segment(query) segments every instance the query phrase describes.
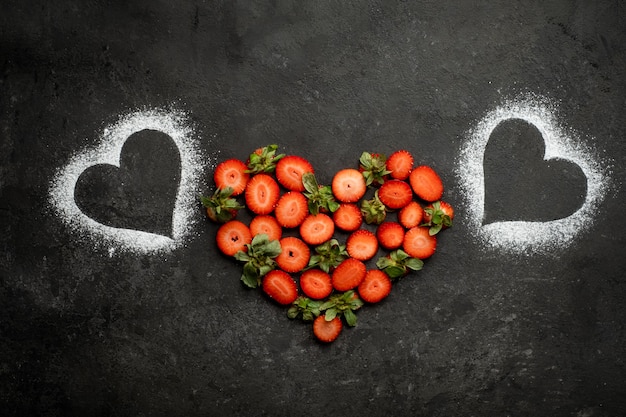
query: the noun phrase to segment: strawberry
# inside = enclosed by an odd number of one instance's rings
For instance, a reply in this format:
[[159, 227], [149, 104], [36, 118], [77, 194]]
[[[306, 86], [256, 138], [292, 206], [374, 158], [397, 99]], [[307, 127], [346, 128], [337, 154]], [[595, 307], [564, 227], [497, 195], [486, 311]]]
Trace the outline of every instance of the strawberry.
[[232, 187], [228, 187], [224, 189], [218, 188], [211, 197], [200, 196], [200, 200], [206, 210], [207, 216], [213, 221], [217, 223], [224, 223], [235, 218], [239, 210], [244, 208], [236, 199], [232, 198], [233, 191]]
[[382, 222], [378, 227], [376, 231], [376, 236], [381, 246], [386, 249], [391, 250], [401, 247], [404, 239], [405, 230], [400, 223], [394, 222]]
[[318, 245], [323, 243], [332, 238], [334, 231], [334, 223], [330, 217], [322, 212], [316, 215], [311, 214], [307, 216], [300, 226], [300, 235], [305, 242], [311, 245]]
[[332, 273], [331, 277], [333, 288], [338, 291], [347, 291], [356, 288], [361, 283], [365, 276], [367, 269], [365, 264], [360, 260], [353, 258], [348, 258], [338, 265]]
[[314, 248], [315, 253], [311, 256], [308, 267], [318, 267], [322, 270], [328, 273], [339, 265], [344, 260], [348, 257], [345, 245], [341, 245], [337, 240], [333, 238]]
[[339, 205], [335, 199], [331, 187], [318, 184], [314, 174], [312, 173], [305, 172], [302, 176], [303, 185], [306, 191], [304, 194], [308, 199], [309, 211], [312, 214], [317, 214], [320, 212], [334, 212], [338, 209]]
[[378, 191], [378, 196], [382, 203], [389, 209], [393, 210], [402, 208], [412, 201], [413, 193], [410, 185], [402, 180], [393, 180], [387, 181], [382, 185]]
[[320, 315], [314, 320], [313, 325], [313, 331], [316, 338], [320, 341], [325, 343], [329, 343], [337, 339], [341, 332], [343, 328], [343, 323], [339, 317], [335, 317], [331, 320], [326, 320], [325, 315]]
[[410, 257], [407, 253], [400, 249], [398, 249], [389, 253], [387, 256], [379, 258], [376, 263], [377, 267], [382, 270], [392, 279], [396, 279], [407, 275], [411, 271], [409, 270], [417, 271], [421, 270], [423, 266], [423, 261], [419, 259]]
[[378, 252], [378, 241], [375, 234], [365, 229], [359, 229], [351, 234], [347, 239], [346, 244], [348, 254], [353, 258], [363, 261], [371, 259]]
[[288, 273], [280, 270], [272, 270], [265, 275], [262, 281], [262, 290], [271, 298], [281, 305], [288, 305], [294, 302], [298, 296], [298, 291], [296, 283]]
[[267, 234], [259, 234], [254, 236], [249, 244], [246, 244], [246, 250], [238, 251], [234, 256], [236, 260], [244, 262], [243, 273], [241, 277], [242, 282], [247, 286], [251, 288], [257, 288], [261, 283], [261, 278], [269, 272], [275, 269], [277, 265], [275, 258], [280, 254], [282, 249], [278, 240], [270, 240]]
[[420, 204], [416, 201], [412, 201], [404, 207], [398, 212], [398, 219], [401, 224], [407, 229], [418, 226], [422, 222], [423, 214], [423, 210]]
[[247, 172], [251, 174], [266, 173], [272, 173], [275, 171], [277, 163], [283, 158], [285, 157], [285, 154], [276, 154], [278, 146], [274, 144], [259, 148], [249, 155], [247, 166]]
[[253, 237], [260, 234], [266, 234], [270, 240], [279, 240], [282, 236], [282, 229], [276, 218], [270, 215], [259, 215], [254, 217], [251, 221], [249, 226], [251, 233]]
[[378, 224], [382, 223], [385, 219], [387, 214], [387, 208], [382, 202], [379, 197], [379, 190], [376, 190], [372, 199], [368, 200], [363, 200], [361, 203], [361, 212], [363, 216], [364, 220], [367, 224]]
[[404, 180], [408, 178], [413, 167], [414, 160], [412, 154], [405, 150], [398, 150], [390, 155], [386, 162], [386, 167], [390, 172], [390, 176], [395, 179]]
[[310, 250], [306, 243], [296, 237], [288, 236], [290, 237], [284, 237], [280, 240], [280, 244], [282, 251], [275, 259], [279, 267], [283, 270], [290, 273], [295, 273], [300, 271], [306, 267], [309, 262], [310, 256]]
[[335, 198], [341, 202], [350, 203], [354, 203], [364, 196], [367, 188], [365, 179], [361, 173], [358, 170], [350, 168], [346, 168], [337, 172], [333, 178], [331, 186]]
[[217, 246], [221, 252], [228, 256], [234, 256], [239, 251], [247, 251], [246, 244], [249, 244], [252, 240], [252, 235], [247, 225], [238, 220], [230, 220], [219, 227], [216, 236]]
[[365, 277], [359, 285], [357, 289], [360, 297], [363, 301], [370, 303], [377, 303], [388, 296], [392, 288], [392, 283], [388, 275], [384, 272], [378, 269], [368, 270]]
[[274, 214], [277, 220], [283, 227], [292, 228], [299, 226], [304, 220], [309, 213], [308, 206], [308, 199], [301, 193], [296, 191], [292, 191], [284, 194], [280, 197], [276, 205]]
[[430, 235], [428, 227], [417, 226], [410, 229], [406, 232], [403, 244], [404, 251], [411, 257], [421, 259], [425, 259], [433, 255], [436, 249], [437, 239], [435, 235]]
[[386, 159], [385, 155], [375, 153], [363, 152], [359, 160], [359, 170], [365, 179], [367, 187], [371, 185], [376, 186], [383, 184], [385, 181], [385, 177], [391, 172], [386, 169]]
[[350, 232], [358, 229], [362, 226], [363, 218], [361, 211], [357, 205], [352, 203], [342, 203], [339, 207], [333, 214], [333, 220], [335, 224], [339, 229]]
[[275, 172], [276, 177], [279, 183], [288, 190], [302, 192], [305, 190], [302, 180], [302, 175], [305, 173], [314, 173], [313, 166], [305, 158], [295, 155], [288, 155], [278, 161]]
[[292, 304], [289, 308], [287, 312], [287, 316], [291, 319], [301, 318], [304, 321], [312, 321], [321, 314], [319, 307], [321, 306], [322, 302], [318, 300], [314, 300], [308, 297], [304, 296], [299, 296]]
[[218, 164], [214, 172], [214, 181], [218, 189], [225, 189], [229, 186], [233, 190], [232, 195], [235, 196], [242, 194], [245, 189], [250, 176], [246, 171], [247, 167], [245, 163], [236, 159], [229, 159]]
[[412, 188], [416, 195], [423, 200], [429, 202], [433, 202], [440, 199], [442, 197], [444, 189], [442, 180], [439, 176], [431, 167], [424, 165], [414, 168], [409, 177], [409, 181]]
[[245, 199], [247, 207], [256, 214], [268, 214], [272, 212], [280, 196], [280, 189], [278, 184], [269, 174], [256, 174], [249, 181], [245, 191]]
[[336, 293], [329, 296], [327, 300], [322, 303], [319, 307], [320, 314], [323, 313], [327, 321], [335, 318], [336, 317], [343, 316], [346, 322], [350, 326], [356, 326], [357, 318], [354, 312], [363, 306], [363, 302], [354, 290], [349, 290], [342, 293]]
[[331, 278], [329, 274], [319, 269], [309, 269], [300, 275], [300, 286], [304, 294], [310, 298], [319, 300], [328, 297], [333, 290]]
[[454, 217], [454, 209], [450, 204], [444, 201], [437, 201], [431, 204], [430, 204], [424, 208], [424, 217], [422, 226], [429, 226], [430, 235], [435, 235], [441, 230], [452, 226], [452, 221]]

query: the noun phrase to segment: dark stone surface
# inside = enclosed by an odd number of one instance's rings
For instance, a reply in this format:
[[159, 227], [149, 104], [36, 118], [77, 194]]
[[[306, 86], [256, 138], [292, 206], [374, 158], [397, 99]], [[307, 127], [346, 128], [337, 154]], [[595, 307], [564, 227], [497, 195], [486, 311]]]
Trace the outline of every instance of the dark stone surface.
[[[0, 8], [0, 268], [0, 407], [6, 416], [203, 416], [384, 415], [407, 416], [617, 416], [626, 414], [626, 330], [625, 233], [623, 183], [625, 173], [626, 11], [620, 1], [485, 2], [367, 1], [343, 2], [249, 1], [111, 2], [8, 0]], [[103, 128], [131, 109], [172, 105], [188, 112], [196, 126], [205, 155], [242, 158], [258, 146], [277, 142], [285, 152], [306, 155], [318, 169], [320, 182], [327, 183], [339, 167], [354, 166], [363, 149], [385, 153], [404, 147], [438, 171], [446, 184], [446, 199], [457, 206], [457, 223], [440, 237], [438, 253], [426, 263], [424, 270], [398, 283], [387, 301], [359, 312], [359, 323], [328, 347], [314, 342], [308, 325], [286, 319], [284, 310], [241, 285], [239, 266], [218, 254], [214, 241], [216, 226], [201, 221], [185, 247], [153, 256], [98, 250], [65, 227], [49, 206], [48, 191], [53, 175], [76, 152], [95, 144]], [[565, 249], [544, 255], [507, 255], [479, 248], [466, 226], [454, 166], [467, 130], [503, 100], [528, 92], [543, 94], [559, 103], [559, 120], [588, 139], [598, 152], [613, 159], [613, 186], [599, 210], [594, 227]], [[558, 193], [549, 216], [556, 217], [580, 203], [579, 172], [566, 167], [564, 173], [578, 194]], [[172, 203], [165, 199], [141, 210], [140, 216], [165, 213]], [[504, 204], [489, 215], [499, 218], [516, 208]], [[208, 191], [211, 172], [209, 165], [198, 193]], [[495, 161], [508, 155], [497, 149], [490, 156]], [[522, 195], [519, 202], [533, 204], [534, 195]]]

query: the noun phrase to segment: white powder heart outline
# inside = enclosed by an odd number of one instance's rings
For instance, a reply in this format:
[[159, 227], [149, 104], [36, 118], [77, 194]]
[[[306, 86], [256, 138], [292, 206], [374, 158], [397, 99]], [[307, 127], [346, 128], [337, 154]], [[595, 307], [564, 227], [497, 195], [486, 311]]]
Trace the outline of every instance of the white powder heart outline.
[[[609, 179], [610, 165], [589, 147], [584, 145], [574, 132], [566, 131], [560, 126], [555, 115], [555, 107], [547, 98], [531, 95], [507, 102], [487, 114], [466, 134], [467, 139], [461, 148], [457, 165], [457, 174], [467, 212], [466, 226], [486, 246], [512, 252], [528, 253], [539, 253], [569, 246], [578, 235], [591, 227], [597, 215], [597, 211], [609, 188]], [[485, 149], [491, 134], [498, 124], [508, 119], [521, 119], [535, 126], [542, 134], [545, 144], [544, 160], [561, 159], [577, 164], [583, 172], [587, 181], [587, 194], [582, 206], [569, 216], [551, 221], [500, 221], [483, 225], [485, 194], [483, 160]], [[520, 195], [520, 201], [533, 197]]]
[[[194, 138], [194, 131], [183, 112], [176, 110], [167, 110], [155, 108], [130, 113], [122, 117], [115, 123], [105, 128], [96, 147], [81, 151], [73, 156], [65, 166], [58, 170], [51, 184], [49, 192], [50, 201], [57, 214], [70, 229], [91, 238], [96, 245], [107, 245], [111, 254], [117, 249], [147, 253], [173, 249], [179, 246], [190, 233], [194, 221], [196, 190], [203, 168], [203, 157]], [[180, 181], [172, 215], [172, 237], [131, 229], [117, 228], [99, 223], [82, 212], [76, 203], [74, 193], [79, 176], [88, 168], [97, 164], [109, 164], [119, 167], [121, 150], [128, 137], [135, 133], [146, 129], [159, 131], [170, 136], [178, 148], [181, 162]]]

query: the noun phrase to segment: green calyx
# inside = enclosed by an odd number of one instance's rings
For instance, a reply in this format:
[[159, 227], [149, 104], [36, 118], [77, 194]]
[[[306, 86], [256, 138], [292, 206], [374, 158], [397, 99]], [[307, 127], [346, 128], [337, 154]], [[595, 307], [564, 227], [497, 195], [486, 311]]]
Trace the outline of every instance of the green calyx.
[[369, 200], [363, 200], [361, 204], [361, 211], [367, 224], [374, 224], [379, 225], [385, 220], [387, 212], [385, 205], [381, 201], [378, 196], [378, 190], [376, 190], [373, 198]]
[[435, 201], [437, 202], [432, 203], [432, 207], [427, 207], [423, 209], [426, 215], [425, 217], [430, 220], [420, 225], [429, 227], [429, 233], [431, 236], [435, 235], [441, 231], [445, 227], [452, 227], [452, 220], [449, 215], [444, 212], [441, 208], [440, 201]]
[[318, 267], [322, 270], [327, 273], [332, 269], [339, 265], [343, 260], [347, 259], [348, 255], [345, 245], [341, 245], [337, 240], [333, 238], [326, 242], [314, 248], [315, 253], [311, 257], [307, 269]]
[[287, 312], [287, 316], [292, 319], [300, 318], [305, 321], [312, 321], [321, 314], [320, 307], [323, 303], [320, 301], [316, 301], [304, 296], [300, 296], [295, 300], [289, 308]]
[[305, 189], [304, 195], [308, 200], [308, 204], [309, 212], [315, 215], [320, 213], [321, 211], [332, 212], [336, 211], [339, 207], [339, 203], [335, 199], [330, 186], [320, 186], [318, 183], [314, 174], [308, 172], [303, 174], [302, 178], [302, 182]]
[[238, 261], [245, 262], [241, 279], [244, 284], [251, 288], [257, 288], [261, 283], [262, 277], [272, 270], [276, 268], [276, 261], [274, 260], [282, 251], [280, 244], [278, 240], [270, 240], [267, 234], [258, 234], [252, 239], [251, 243], [247, 244], [247, 252], [242, 251], [238, 251], [234, 256]]
[[383, 184], [387, 175], [391, 173], [391, 171], [387, 170], [386, 163], [386, 156], [381, 154], [374, 154], [364, 151], [359, 159], [361, 170], [366, 182], [366, 186], [374, 185], [374, 186]]
[[423, 266], [423, 261], [419, 259], [410, 257], [407, 253], [400, 249], [391, 252], [388, 256], [379, 258], [376, 263], [376, 266], [383, 271], [393, 280], [407, 275], [411, 270], [416, 271], [421, 270]]
[[287, 155], [283, 154], [276, 154], [278, 147], [275, 143], [261, 148], [249, 155], [248, 169], [246, 172], [251, 174], [264, 173], [272, 173], [275, 171], [277, 162]]
[[362, 307], [364, 303], [356, 294], [353, 290], [342, 293], [332, 294], [319, 308], [321, 314], [323, 312], [326, 321], [330, 321], [339, 316], [343, 316], [347, 324], [352, 327], [356, 325], [357, 321], [357, 317], [355, 311]]
[[200, 196], [200, 200], [202, 204], [207, 210], [207, 214], [210, 219], [218, 223], [224, 223], [236, 217], [238, 210], [245, 208], [234, 198], [232, 198], [233, 189], [230, 186], [223, 189], [217, 189], [211, 197]]

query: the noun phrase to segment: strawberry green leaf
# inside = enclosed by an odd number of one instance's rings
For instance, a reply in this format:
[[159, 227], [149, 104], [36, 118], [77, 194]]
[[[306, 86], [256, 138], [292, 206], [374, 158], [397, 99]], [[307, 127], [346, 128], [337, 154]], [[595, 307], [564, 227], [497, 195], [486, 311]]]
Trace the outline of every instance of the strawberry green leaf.
[[386, 156], [381, 154], [374, 154], [364, 151], [359, 159], [360, 166], [359, 167], [364, 177], [367, 186], [374, 185], [374, 186], [383, 184], [387, 175], [391, 173], [386, 167]]
[[265, 173], [272, 173], [275, 171], [277, 162], [287, 155], [283, 154], [276, 154], [278, 147], [275, 143], [261, 148], [249, 155], [248, 164], [248, 170], [245, 171], [250, 174]]
[[357, 317], [352, 310], [345, 310], [344, 313], [344, 317], [346, 321], [346, 322], [349, 326], [353, 327], [356, 325], [357, 321]]
[[315, 215], [322, 211], [333, 212], [339, 208], [339, 204], [336, 200], [332, 192], [332, 188], [328, 185], [324, 186], [319, 185], [314, 174], [309, 172], [303, 174], [302, 178], [302, 182], [305, 189], [304, 195], [308, 200], [308, 204], [309, 212]]
[[367, 224], [374, 224], [379, 225], [385, 220], [387, 212], [385, 205], [381, 201], [378, 196], [378, 190], [376, 190], [373, 198], [369, 200], [363, 200], [361, 204], [361, 211]]
[[290, 319], [294, 319], [299, 317], [305, 321], [312, 321], [320, 315], [320, 307], [321, 303], [320, 301], [316, 301], [304, 296], [300, 296], [294, 301], [287, 311], [287, 315]]
[[342, 316], [346, 319], [346, 323], [351, 326], [356, 325], [356, 316], [354, 312], [363, 306], [363, 301], [358, 298], [353, 290], [345, 292], [331, 295], [319, 308], [320, 312], [324, 312], [325, 317], [328, 322], [338, 316]]
[[348, 257], [348, 254], [345, 245], [341, 245], [337, 240], [333, 238], [326, 242], [314, 248], [315, 253], [311, 257], [307, 269], [310, 269], [314, 267], [318, 267], [325, 272], [328, 273]]
[[236, 199], [231, 197], [233, 192], [232, 187], [227, 187], [223, 189], [217, 189], [211, 197], [200, 196], [200, 200], [202, 204], [206, 209], [208, 217], [213, 221], [220, 223], [224, 223], [236, 217], [238, 210], [245, 208]]
[[417, 271], [422, 269], [423, 265], [423, 261], [419, 259], [410, 257], [408, 254], [400, 249], [393, 251], [387, 256], [379, 258], [376, 263], [376, 266], [387, 274], [392, 280], [395, 279], [400, 278], [406, 275], [410, 272], [409, 270]]
[[243, 271], [241, 278], [242, 282], [248, 287], [255, 288], [261, 284], [262, 277], [272, 270], [276, 268], [276, 261], [273, 259], [280, 254], [282, 249], [278, 240], [270, 240], [267, 234], [258, 234], [252, 239], [251, 243], [247, 244], [247, 252], [241, 251], [237, 252], [234, 257], [238, 260], [244, 262]]

